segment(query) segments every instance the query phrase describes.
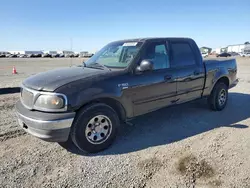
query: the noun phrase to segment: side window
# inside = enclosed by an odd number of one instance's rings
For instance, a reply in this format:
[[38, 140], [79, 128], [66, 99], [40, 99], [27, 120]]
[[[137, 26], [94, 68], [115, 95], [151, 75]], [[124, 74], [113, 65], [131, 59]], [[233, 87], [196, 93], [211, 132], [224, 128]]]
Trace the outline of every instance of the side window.
[[155, 51], [156, 53], [165, 54], [167, 55], [167, 52], [164, 44], [160, 44], [155, 46]]
[[195, 60], [195, 56], [189, 44], [187, 43], [183, 43], [180, 42], [176, 43], [172, 43], [172, 49], [173, 61], [173, 65], [170, 66], [174, 67], [185, 66], [191, 65], [195, 65], [196, 61]]
[[170, 66], [169, 60], [169, 56], [164, 42], [151, 42], [147, 47], [145, 57], [144, 59], [149, 59], [153, 62], [154, 66], [154, 70], [169, 68]]

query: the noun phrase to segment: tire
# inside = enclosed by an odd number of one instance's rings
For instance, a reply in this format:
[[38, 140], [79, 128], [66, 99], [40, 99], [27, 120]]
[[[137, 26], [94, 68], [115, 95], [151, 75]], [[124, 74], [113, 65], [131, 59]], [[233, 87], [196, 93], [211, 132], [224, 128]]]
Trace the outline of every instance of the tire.
[[[211, 109], [215, 111], [220, 111], [224, 109], [227, 103], [228, 99], [228, 88], [226, 84], [222, 82], [218, 82], [214, 87], [208, 99], [208, 103]], [[224, 94], [224, 100], [223, 97], [223, 92]], [[220, 98], [221, 96], [222, 98]]]
[[74, 144], [81, 150], [85, 152], [93, 153], [101, 151], [109, 147], [114, 141], [117, 134], [120, 123], [117, 113], [109, 106], [105, 104], [101, 103], [97, 103], [86, 107], [80, 110], [77, 114], [72, 126], [71, 131], [71, 137]]

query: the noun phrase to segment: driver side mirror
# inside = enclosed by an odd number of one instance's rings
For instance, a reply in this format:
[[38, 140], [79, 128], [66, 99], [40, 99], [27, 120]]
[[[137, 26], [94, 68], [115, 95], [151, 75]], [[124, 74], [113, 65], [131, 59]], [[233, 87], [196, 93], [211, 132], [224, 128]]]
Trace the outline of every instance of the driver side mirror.
[[82, 63], [83, 67], [86, 67], [85, 61], [83, 59]]
[[83, 59], [82, 64], [85, 68], [86, 66], [85, 61]]
[[136, 67], [136, 72], [143, 72], [153, 70], [153, 62], [149, 60], [142, 60], [139, 66]]

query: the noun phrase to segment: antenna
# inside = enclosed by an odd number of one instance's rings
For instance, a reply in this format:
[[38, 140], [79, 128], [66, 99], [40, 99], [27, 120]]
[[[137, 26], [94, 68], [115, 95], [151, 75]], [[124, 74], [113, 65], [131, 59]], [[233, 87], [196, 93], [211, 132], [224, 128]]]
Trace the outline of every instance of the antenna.
[[[72, 51], [72, 38], [70, 38], [70, 49], [72, 53]], [[70, 67], [72, 67], [72, 57], [70, 57]], [[72, 54], [69, 56], [74, 55]]]

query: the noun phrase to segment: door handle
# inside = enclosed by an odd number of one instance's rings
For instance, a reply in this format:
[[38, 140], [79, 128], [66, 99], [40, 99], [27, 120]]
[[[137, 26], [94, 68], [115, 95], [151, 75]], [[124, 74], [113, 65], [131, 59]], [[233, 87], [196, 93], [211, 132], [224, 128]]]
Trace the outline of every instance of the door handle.
[[200, 73], [200, 71], [194, 71], [194, 75], [199, 75]]
[[172, 76], [171, 75], [167, 75], [163, 78], [167, 81], [167, 80], [171, 80], [172, 78]]

